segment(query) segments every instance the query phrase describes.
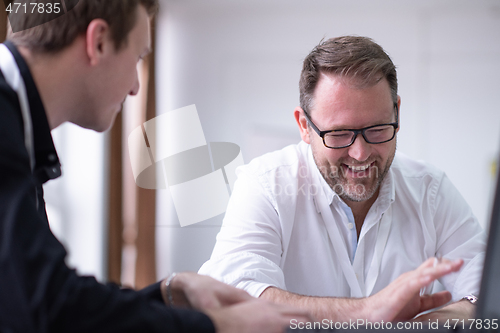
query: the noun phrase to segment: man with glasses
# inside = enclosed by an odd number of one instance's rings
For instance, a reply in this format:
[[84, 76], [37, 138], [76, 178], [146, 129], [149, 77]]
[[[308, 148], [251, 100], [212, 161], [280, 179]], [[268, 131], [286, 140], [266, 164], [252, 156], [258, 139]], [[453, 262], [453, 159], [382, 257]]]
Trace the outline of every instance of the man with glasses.
[[212, 257], [199, 271], [243, 289], [255, 296], [308, 309], [319, 319], [381, 321], [409, 320], [424, 311], [453, 302], [440, 310], [420, 317], [421, 321], [430, 318], [467, 318], [473, 316], [475, 296], [478, 292], [484, 246], [482, 230], [467, 204], [443, 172], [395, 152], [401, 102], [397, 92], [397, 78], [394, 64], [381, 47], [368, 38], [348, 36], [323, 41], [305, 58], [300, 81], [300, 106], [293, 111], [303, 142], [256, 159], [238, 170], [238, 177]]

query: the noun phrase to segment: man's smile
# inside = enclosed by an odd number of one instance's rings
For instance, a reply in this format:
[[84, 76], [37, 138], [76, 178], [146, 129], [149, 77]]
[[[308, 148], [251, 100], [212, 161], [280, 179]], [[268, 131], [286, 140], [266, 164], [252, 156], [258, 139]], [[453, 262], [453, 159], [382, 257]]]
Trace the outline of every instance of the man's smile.
[[341, 163], [344, 173], [343, 172], [344, 177], [349, 176], [353, 178], [367, 178], [371, 177], [373, 167], [374, 168], [376, 168], [376, 161], [372, 161], [374, 162], [364, 164], [362, 165], [350, 165], [343, 163]]

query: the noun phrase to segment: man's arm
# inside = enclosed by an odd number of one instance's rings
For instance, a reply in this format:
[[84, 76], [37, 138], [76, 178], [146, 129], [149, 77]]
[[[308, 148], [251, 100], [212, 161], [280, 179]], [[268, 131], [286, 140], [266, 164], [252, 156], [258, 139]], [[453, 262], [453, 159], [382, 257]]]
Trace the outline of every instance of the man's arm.
[[336, 321], [343, 321], [362, 318], [371, 321], [389, 321], [408, 320], [420, 313], [445, 304], [451, 300], [451, 294], [447, 291], [434, 294], [420, 296], [420, 290], [438, 278], [459, 270], [463, 263], [461, 260], [455, 261], [443, 260], [435, 265], [435, 258], [430, 258], [415, 270], [405, 273], [378, 293], [369, 297], [356, 299], [352, 298], [312, 297], [299, 295], [272, 287], [266, 289], [259, 297], [278, 303], [292, 305], [308, 310], [317, 318], [321, 319], [325, 318]]
[[218, 333], [282, 333], [285, 328], [289, 327], [292, 320], [299, 322], [313, 321], [304, 311], [297, 310], [295, 307], [280, 305], [258, 299], [249, 301], [240, 303], [236, 305], [213, 310], [207, 310], [206, 312], [213, 322]]
[[169, 281], [168, 289], [164, 280], [162, 284], [162, 293], [166, 303], [172, 302], [173, 306], [196, 309], [205, 313], [211, 318], [218, 333], [251, 332], [261, 333], [282, 332], [284, 328], [289, 326], [292, 319], [299, 321], [309, 321], [313, 320], [305, 310], [287, 305], [280, 305], [250, 296], [247, 292], [227, 285], [210, 277], [190, 272], [185, 272], [174, 275]]
[[414, 319], [417, 321], [426, 322], [430, 320], [434, 323], [437, 319], [443, 325], [448, 319], [453, 320], [453, 319], [462, 320], [475, 319], [476, 306], [467, 300], [460, 300], [444, 307], [438, 310], [430, 312]]
[[[208, 277], [190, 273], [181, 273], [177, 279], [172, 280], [174, 290], [181, 289], [189, 307], [196, 310], [166, 307], [155, 291], [161, 288], [157, 285], [144, 292], [120, 289], [116, 286], [99, 284], [93, 277], [78, 276], [64, 264], [64, 250], [48, 230], [48, 226], [41, 222], [27, 193], [32, 184], [28, 181], [16, 188], [0, 192], [0, 222], [0, 292], [0, 327], [7, 329], [17, 328], [21, 331], [48, 330], [52, 332], [100, 332], [119, 331], [142, 332], [213, 332], [226, 333], [241, 332], [268, 333], [281, 332], [291, 319], [302, 321], [311, 320], [306, 311], [253, 298], [245, 292], [234, 288]], [[1, 195], [10, 193], [10, 198]]]
[[446, 289], [453, 292], [453, 303], [415, 319], [417, 320], [440, 319], [474, 319], [476, 306], [467, 301], [460, 300], [468, 294], [478, 294], [483, 265], [486, 241], [485, 234], [473, 213], [471, 208], [446, 175], [444, 175], [439, 185], [434, 206], [435, 213], [434, 222], [437, 236], [436, 247], [437, 245], [436, 255], [449, 258], [463, 258], [464, 264], [460, 272], [455, 275], [444, 276], [440, 281]]

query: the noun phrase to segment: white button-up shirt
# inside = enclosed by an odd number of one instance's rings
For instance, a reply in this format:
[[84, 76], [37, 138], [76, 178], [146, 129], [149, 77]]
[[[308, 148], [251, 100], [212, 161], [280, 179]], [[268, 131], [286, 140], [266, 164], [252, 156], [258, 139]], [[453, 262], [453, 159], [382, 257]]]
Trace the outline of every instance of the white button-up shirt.
[[[345, 297], [365, 297], [378, 292], [403, 273], [415, 269], [429, 257], [462, 258], [465, 262], [461, 270], [440, 279], [441, 284], [451, 292], [454, 302], [471, 293], [478, 294], [484, 256], [485, 240], [484, 233], [466, 202], [442, 171], [398, 153], [381, 185], [379, 196], [367, 214], [358, 239], [352, 211], [324, 180], [313, 159], [310, 146], [303, 142], [257, 158], [237, 170], [238, 176], [211, 259], [202, 266], [199, 272], [245, 290], [257, 297], [268, 287], [273, 286], [303, 295]], [[431, 284], [424, 292], [432, 292]]]

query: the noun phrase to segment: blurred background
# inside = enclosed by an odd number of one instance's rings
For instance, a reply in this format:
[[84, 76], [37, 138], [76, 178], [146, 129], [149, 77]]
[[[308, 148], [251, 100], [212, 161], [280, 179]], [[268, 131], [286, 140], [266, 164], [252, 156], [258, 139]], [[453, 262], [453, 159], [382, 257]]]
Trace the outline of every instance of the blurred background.
[[[298, 142], [300, 138], [292, 113], [299, 101], [298, 84], [302, 60], [321, 39], [350, 34], [372, 37], [389, 53], [398, 70], [399, 94], [402, 99], [400, 115], [401, 129], [398, 136], [398, 150], [412, 157], [424, 160], [444, 170], [470, 205], [483, 226], [487, 224], [495, 170], [494, 165], [500, 150], [500, 3], [495, 0], [318, 0], [312, 1], [300, 0], [163, 0], [155, 25], [155, 53], [146, 64], [139, 64], [144, 93], [129, 100], [115, 127], [121, 127], [117, 133], [98, 134], [69, 125], [62, 126], [53, 132], [63, 166], [63, 177], [47, 184], [45, 188], [52, 228], [69, 249], [68, 262], [82, 274], [93, 274], [103, 281], [110, 280], [137, 287], [164, 277], [174, 271], [198, 269], [210, 256], [223, 215], [192, 226], [181, 228], [168, 190], [139, 190], [135, 188], [127, 153], [127, 135], [146, 119], [195, 103], [207, 142], [218, 141], [234, 142], [241, 147], [245, 163], [262, 154]], [[145, 271], [147, 276], [139, 281], [137, 277]], [[147, 234], [140, 242], [142, 229]]]

